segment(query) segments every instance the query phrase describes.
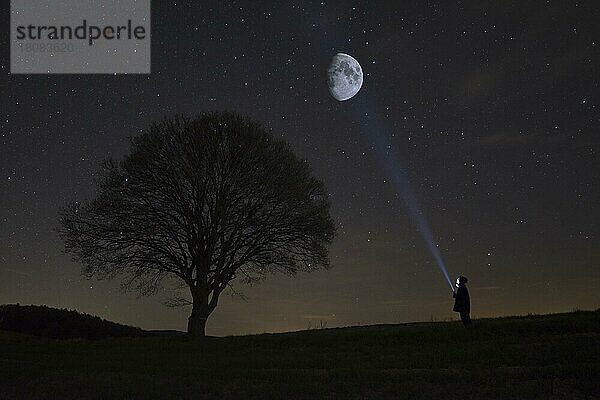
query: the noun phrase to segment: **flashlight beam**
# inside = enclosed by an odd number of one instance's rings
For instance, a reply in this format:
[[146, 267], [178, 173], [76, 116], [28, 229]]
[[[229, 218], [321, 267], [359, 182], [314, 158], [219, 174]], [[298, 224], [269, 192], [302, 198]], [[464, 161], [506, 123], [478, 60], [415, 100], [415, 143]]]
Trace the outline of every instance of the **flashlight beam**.
[[405, 204], [413, 220], [417, 226], [419, 232], [430, 251], [440, 270], [446, 279], [452, 291], [455, 292], [448, 272], [438, 247], [435, 241], [423, 212], [419, 206], [416, 197], [409, 184], [408, 179], [403, 170], [398, 169], [394, 176], [394, 181], [399, 189]]
[[386, 133], [390, 128], [383, 123], [384, 119], [374, 110], [373, 103], [367, 99], [368, 95], [365, 93], [353, 100], [351, 104], [354, 108], [357, 115], [363, 116], [364, 125], [369, 127], [370, 138], [375, 146], [375, 150], [384, 162], [385, 167], [392, 178], [394, 184], [402, 198], [408, 211], [439, 268], [446, 279], [452, 291], [455, 291], [438, 247], [434, 239], [426, 219], [412, 188], [406, 170], [402, 165]]

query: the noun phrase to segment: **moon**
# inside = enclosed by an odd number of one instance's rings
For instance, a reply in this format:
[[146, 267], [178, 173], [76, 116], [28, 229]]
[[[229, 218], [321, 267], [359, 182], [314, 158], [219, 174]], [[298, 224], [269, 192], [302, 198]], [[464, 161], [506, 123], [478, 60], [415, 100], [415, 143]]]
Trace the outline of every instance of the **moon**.
[[328, 81], [328, 85], [330, 93], [337, 101], [344, 101], [349, 99], [357, 94], [361, 87], [363, 82], [363, 74], [362, 69], [358, 61], [351, 56], [343, 53], [337, 53], [332, 59], [327, 71]]

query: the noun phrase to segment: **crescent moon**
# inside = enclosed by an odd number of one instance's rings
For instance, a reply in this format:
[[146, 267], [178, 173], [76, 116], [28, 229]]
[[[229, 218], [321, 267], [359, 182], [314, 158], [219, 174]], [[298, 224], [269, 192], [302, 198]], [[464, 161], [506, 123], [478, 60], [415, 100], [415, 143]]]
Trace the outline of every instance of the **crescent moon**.
[[344, 101], [349, 99], [356, 95], [362, 86], [363, 80], [363, 74], [362, 69], [358, 61], [348, 54], [341, 53], [337, 53], [332, 59], [327, 71], [328, 79], [328, 85], [330, 93], [337, 101]]

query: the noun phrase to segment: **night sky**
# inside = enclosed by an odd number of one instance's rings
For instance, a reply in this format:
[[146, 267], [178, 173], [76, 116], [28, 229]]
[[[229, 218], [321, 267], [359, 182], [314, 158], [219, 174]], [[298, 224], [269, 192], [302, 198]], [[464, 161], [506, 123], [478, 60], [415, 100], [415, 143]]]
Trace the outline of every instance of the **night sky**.
[[[152, 5], [152, 73], [148, 75], [9, 75], [9, 10], [2, 12], [0, 101], [0, 303], [43, 304], [91, 313], [110, 320], [153, 329], [185, 329], [189, 309], [171, 309], [162, 305], [170, 290], [142, 299], [119, 292], [119, 281], [88, 281], [80, 276], [80, 266], [71, 262], [57, 236], [58, 209], [71, 201], [91, 198], [101, 159], [126, 155], [130, 138], [165, 116], [227, 110], [250, 116], [291, 144], [296, 154], [308, 161], [329, 192], [338, 233], [331, 250], [332, 269], [295, 277], [272, 276], [256, 287], [237, 286], [247, 299], [223, 295], [218, 308], [209, 319], [207, 334], [220, 335], [305, 329], [323, 322], [327, 327], [453, 318], [451, 292], [404, 203], [392, 175], [397, 168], [407, 175], [452, 277], [468, 276], [474, 317], [556, 312], [600, 308], [600, 159], [600, 113], [598, 19], [600, 8], [597, 1], [475, 1], [406, 1], [382, 2], [264, 2], [154, 1]], [[350, 54], [362, 64], [365, 84], [354, 98], [340, 103], [329, 95], [325, 73], [332, 56], [339, 52]]]

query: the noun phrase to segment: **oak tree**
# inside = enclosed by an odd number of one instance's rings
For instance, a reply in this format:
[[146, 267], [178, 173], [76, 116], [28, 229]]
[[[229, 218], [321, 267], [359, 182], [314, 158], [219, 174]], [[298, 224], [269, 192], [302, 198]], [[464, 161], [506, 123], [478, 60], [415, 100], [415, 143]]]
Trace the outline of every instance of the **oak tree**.
[[94, 198], [85, 202], [75, 202], [60, 210], [60, 235], [73, 259], [83, 265], [83, 272], [87, 277], [108, 278], [123, 276], [123, 286], [144, 295], [154, 293], [166, 279], [174, 278], [188, 288], [192, 310], [188, 322], [188, 333], [193, 336], [204, 336], [207, 318], [215, 309], [224, 290], [239, 278], [257, 280], [272, 272], [295, 273], [299, 271], [311, 271], [328, 267], [328, 248], [335, 232], [324, 184], [313, 175], [307, 163], [297, 158], [288, 145], [251, 120], [230, 113], [207, 113], [192, 119], [183, 117], [169, 118], [153, 125], [144, 133], [132, 140], [130, 153], [122, 161], [105, 160]]

